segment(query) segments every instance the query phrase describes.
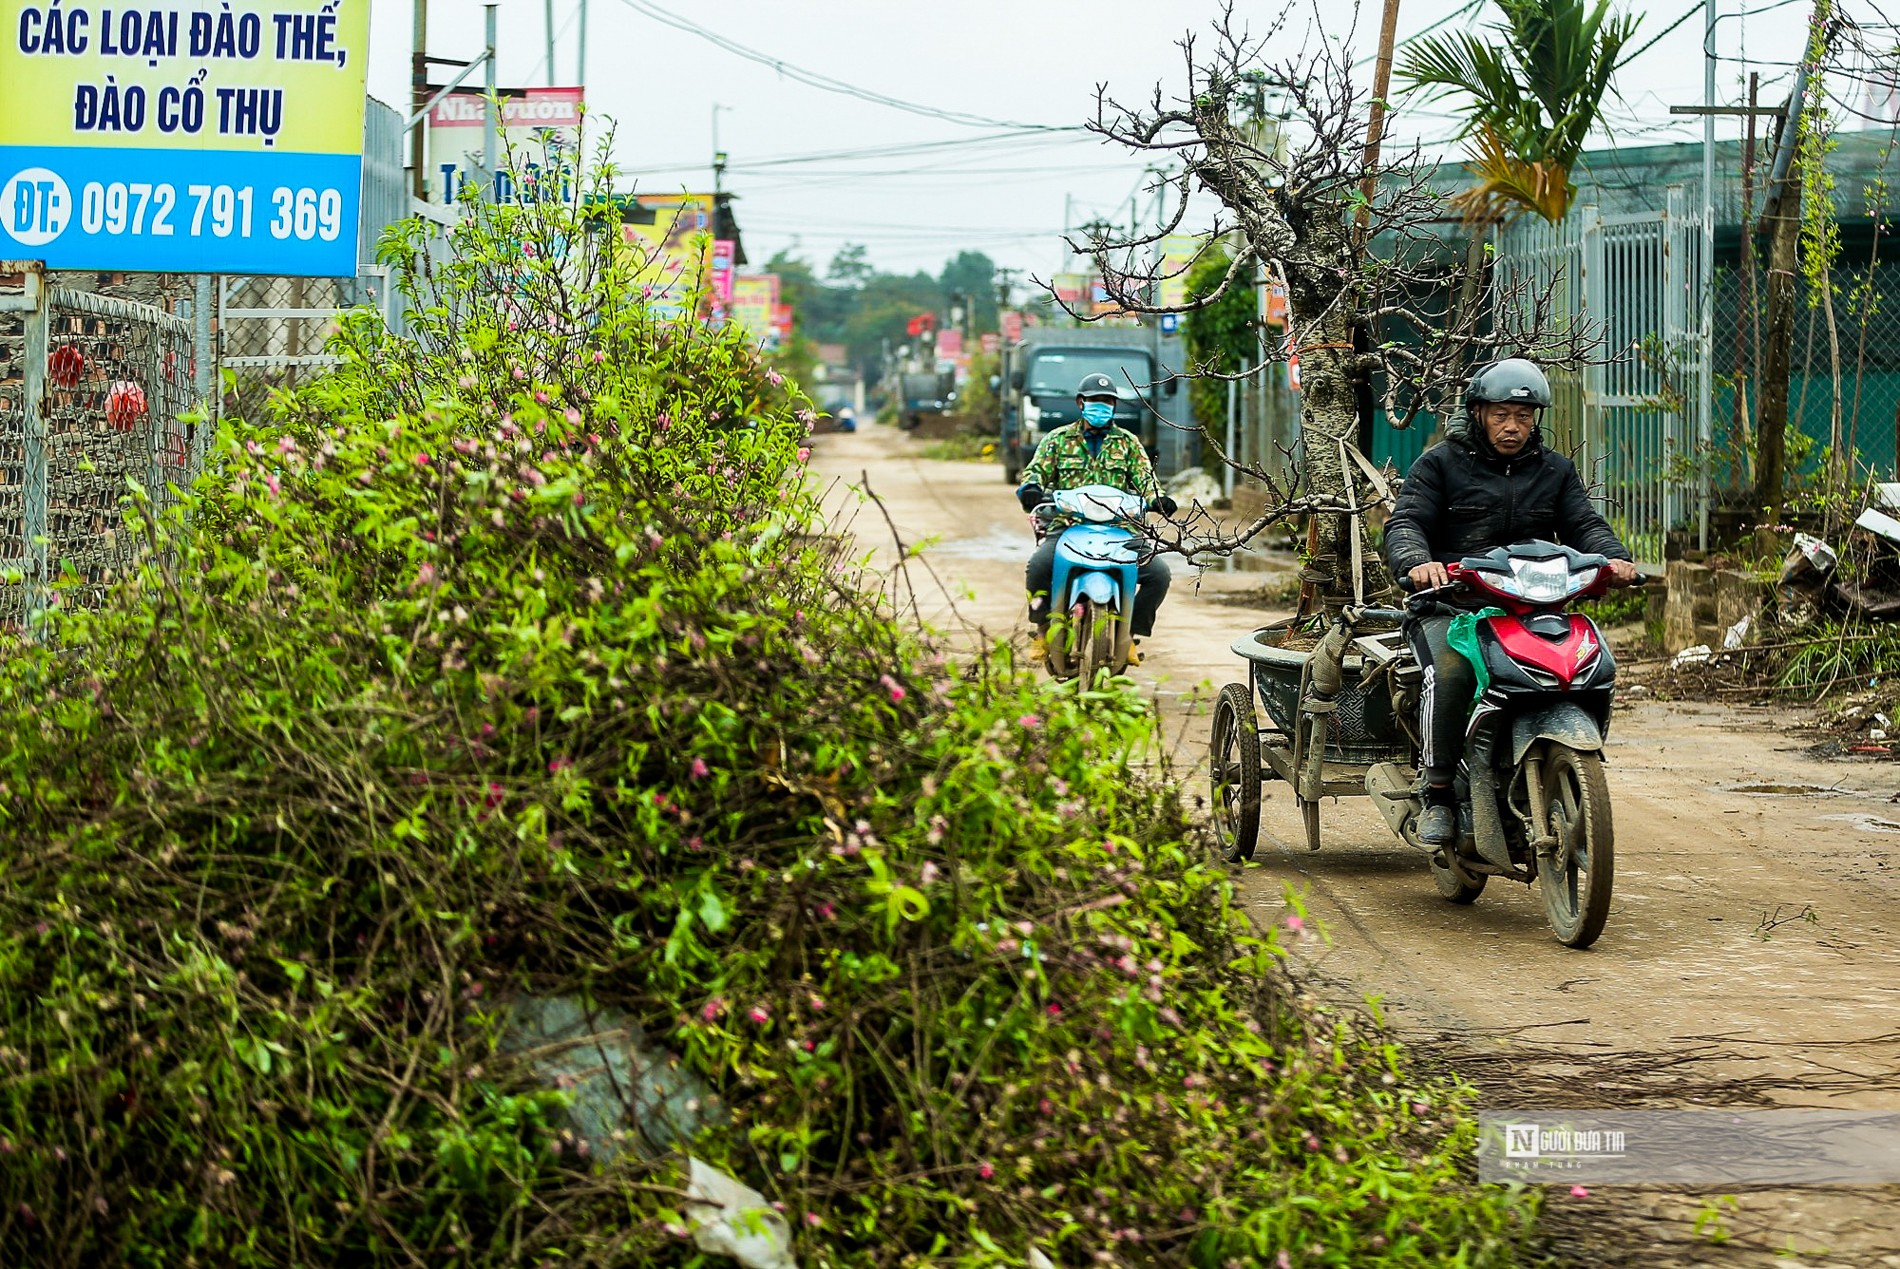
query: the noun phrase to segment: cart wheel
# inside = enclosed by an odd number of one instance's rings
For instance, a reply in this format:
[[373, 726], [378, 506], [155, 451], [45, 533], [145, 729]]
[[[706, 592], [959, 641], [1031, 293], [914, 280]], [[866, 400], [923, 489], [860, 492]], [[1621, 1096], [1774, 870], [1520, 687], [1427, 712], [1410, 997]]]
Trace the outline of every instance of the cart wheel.
[[1224, 862], [1241, 862], [1252, 858], [1258, 841], [1261, 795], [1260, 741], [1249, 687], [1230, 683], [1222, 687], [1214, 709], [1210, 746], [1210, 771], [1213, 819]]

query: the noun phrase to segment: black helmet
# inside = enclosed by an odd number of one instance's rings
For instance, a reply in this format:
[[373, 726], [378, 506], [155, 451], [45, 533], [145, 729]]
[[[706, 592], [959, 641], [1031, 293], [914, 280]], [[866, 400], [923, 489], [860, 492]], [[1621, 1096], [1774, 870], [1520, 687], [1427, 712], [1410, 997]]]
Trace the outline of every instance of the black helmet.
[[1120, 395], [1114, 382], [1107, 374], [1095, 373], [1084, 377], [1078, 386], [1075, 396], [1079, 399], [1088, 399], [1105, 397], [1118, 400]]
[[1465, 394], [1466, 422], [1473, 429], [1478, 428], [1478, 408], [1484, 404], [1502, 403], [1526, 403], [1541, 411], [1552, 404], [1551, 387], [1545, 374], [1531, 361], [1520, 358], [1508, 358], [1493, 363], [1478, 370], [1468, 383]]

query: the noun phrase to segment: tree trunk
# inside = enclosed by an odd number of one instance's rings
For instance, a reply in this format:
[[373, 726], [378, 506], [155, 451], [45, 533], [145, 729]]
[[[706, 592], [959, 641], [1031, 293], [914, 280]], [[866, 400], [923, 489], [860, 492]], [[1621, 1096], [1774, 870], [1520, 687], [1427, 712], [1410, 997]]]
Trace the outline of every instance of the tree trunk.
[[1770, 220], [1771, 236], [1768, 266], [1763, 362], [1758, 393], [1757, 451], [1755, 500], [1768, 524], [1780, 523], [1784, 494], [1785, 462], [1798, 247], [1803, 193], [1798, 162], [1790, 163], [1780, 189], [1775, 216]]
[[[1357, 471], [1345, 463], [1341, 443], [1357, 446], [1359, 415], [1356, 387], [1354, 336], [1350, 315], [1358, 306], [1340, 299], [1345, 279], [1357, 276], [1357, 256], [1347, 224], [1329, 225], [1317, 220], [1307, 231], [1308, 260], [1337, 261], [1333, 267], [1292, 268], [1288, 277], [1289, 309], [1300, 359], [1301, 395], [1302, 478], [1307, 495], [1341, 506], [1366, 504], [1369, 493]], [[1351, 602], [1353, 593], [1351, 521], [1335, 511], [1315, 514], [1309, 582], [1302, 587], [1301, 614]], [[1362, 535], [1361, 551], [1367, 597], [1387, 589], [1385, 571]]]

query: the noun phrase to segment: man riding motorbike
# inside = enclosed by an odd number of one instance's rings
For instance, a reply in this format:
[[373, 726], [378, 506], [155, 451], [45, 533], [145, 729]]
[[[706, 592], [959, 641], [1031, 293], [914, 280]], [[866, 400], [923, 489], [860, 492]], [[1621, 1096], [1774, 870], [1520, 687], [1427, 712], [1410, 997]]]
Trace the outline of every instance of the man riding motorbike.
[[[1042, 439], [1025, 470], [1016, 496], [1026, 512], [1043, 503], [1054, 492], [1089, 485], [1108, 485], [1147, 500], [1149, 508], [1171, 518], [1177, 509], [1176, 501], [1160, 491], [1152, 465], [1138, 437], [1111, 424], [1119, 397], [1114, 382], [1104, 373], [1085, 375], [1075, 394], [1082, 419], [1052, 431]], [[1031, 617], [1037, 630], [1032, 654], [1039, 660], [1044, 654], [1055, 553], [1062, 530], [1077, 522], [1077, 518], [1062, 512], [1049, 518], [1046, 535], [1028, 561], [1026, 572]], [[1140, 663], [1139, 640], [1152, 634], [1155, 616], [1172, 580], [1168, 566], [1156, 556], [1141, 562], [1130, 620], [1135, 643], [1129, 664]]]
[[[1482, 368], [1466, 386], [1464, 419], [1447, 424], [1447, 439], [1423, 452], [1406, 476], [1384, 535], [1390, 572], [1420, 590], [1450, 584], [1445, 564], [1500, 547], [1531, 540], [1557, 541], [1579, 551], [1604, 555], [1617, 581], [1631, 584], [1640, 577], [1630, 553], [1592, 504], [1572, 461], [1543, 447], [1539, 413], [1552, 404], [1551, 386], [1539, 367], [1526, 360], [1511, 357]], [[1410, 640], [1423, 671], [1425, 809], [1419, 820], [1419, 840], [1431, 846], [1449, 846], [1458, 836], [1453, 785], [1476, 683], [1474, 668], [1446, 641], [1453, 614], [1446, 612], [1411, 622]]]

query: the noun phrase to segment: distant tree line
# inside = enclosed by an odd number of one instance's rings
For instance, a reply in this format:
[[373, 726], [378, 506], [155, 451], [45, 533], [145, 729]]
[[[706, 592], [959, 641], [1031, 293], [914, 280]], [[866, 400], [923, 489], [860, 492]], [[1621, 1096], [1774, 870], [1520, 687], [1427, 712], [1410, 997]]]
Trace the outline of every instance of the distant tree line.
[[843, 343], [849, 363], [875, 385], [886, 373], [885, 356], [912, 340], [908, 326], [920, 313], [934, 314], [940, 327], [948, 325], [953, 304], [969, 305], [968, 332], [978, 335], [998, 330], [997, 272], [994, 262], [983, 252], [963, 251], [949, 259], [937, 277], [921, 270], [909, 275], [881, 272], [872, 265], [864, 245], [847, 243], [835, 253], [822, 275], [794, 248], [779, 251], [764, 267], [781, 278], [781, 297], [793, 307], [797, 343]]

